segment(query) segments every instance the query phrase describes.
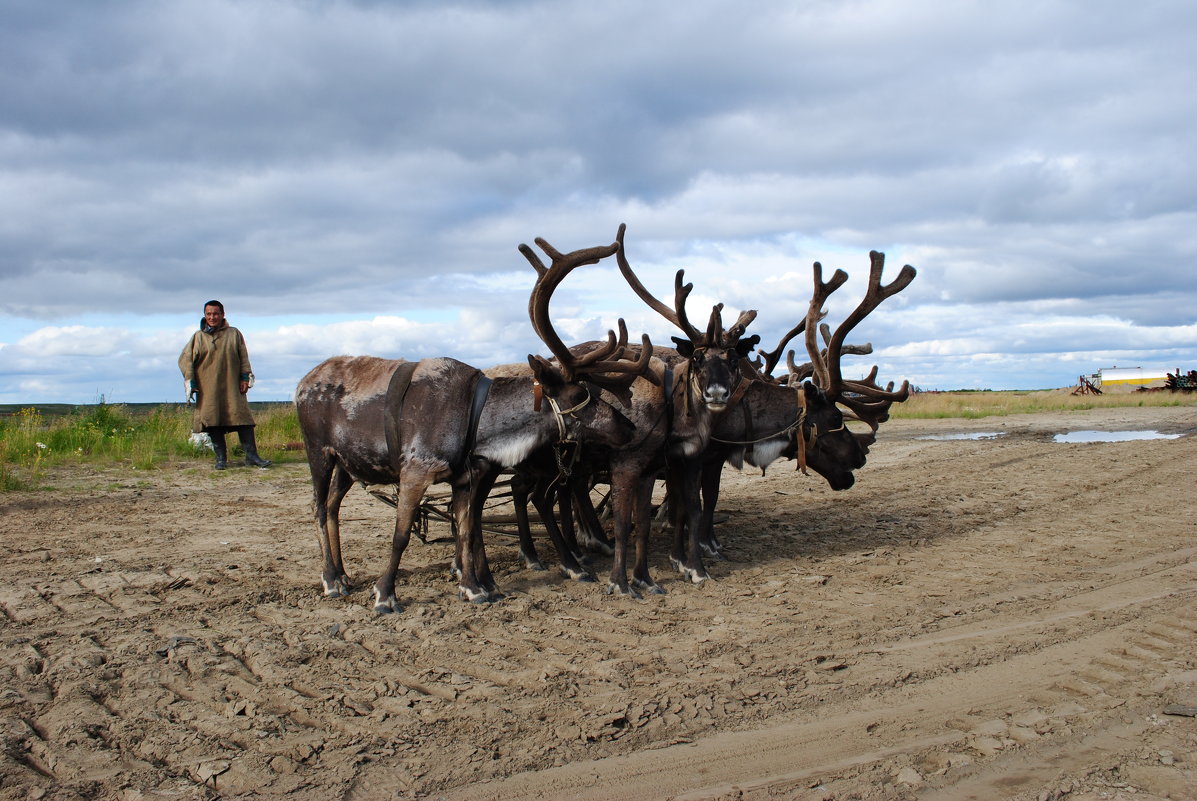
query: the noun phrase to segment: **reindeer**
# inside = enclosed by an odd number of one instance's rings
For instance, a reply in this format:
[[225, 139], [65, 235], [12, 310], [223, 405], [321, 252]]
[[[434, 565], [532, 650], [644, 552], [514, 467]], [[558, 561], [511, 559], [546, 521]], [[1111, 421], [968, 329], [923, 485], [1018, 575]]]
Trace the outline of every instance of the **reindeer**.
[[[832, 335], [828, 326], [820, 326], [826, 347], [820, 350], [813, 332], [826, 314], [822, 309], [829, 296], [847, 280], [848, 275], [839, 269], [827, 283], [822, 280], [822, 264], [814, 263], [814, 291], [806, 318], [784, 336], [774, 351], [764, 354], [759, 379], [752, 382], [739, 405], [740, 413], [723, 416], [718, 422], [702, 464], [701, 497], [689, 495], [675, 513], [672, 561], [683, 575], [698, 583], [707, 578], [700, 552], [717, 557], [719, 548], [712, 526], [722, 465], [727, 462], [740, 469], [745, 463], [763, 469], [779, 458], [797, 459], [799, 468], [805, 475], [808, 467], [824, 477], [833, 490], [846, 490], [855, 484], [854, 470], [863, 467], [880, 424], [887, 419], [890, 406], [909, 397], [909, 382], [894, 392], [892, 381], [885, 389], [876, 384], [877, 366], [861, 381], [844, 380], [840, 362], [843, 353], [871, 354], [872, 345], [856, 346], [844, 344], [848, 334], [883, 301], [905, 288], [915, 278], [916, 270], [907, 264], [889, 285], [881, 285], [885, 254], [870, 252], [871, 271], [865, 297]], [[791, 351], [787, 360], [789, 373], [776, 383], [771, 375], [789, 341], [805, 330], [805, 343], [812, 362], [797, 367]], [[848, 430], [841, 404], [849, 410], [847, 417], [865, 422], [870, 430], [866, 434]]]
[[[617, 397], [649, 367], [647, 355], [634, 362], [624, 358], [627, 331], [620, 320], [621, 339], [610, 331], [607, 343], [583, 358], [575, 358], [555, 334], [548, 316], [548, 299], [564, 277], [579, 265], [593, 264], [617, 251], [618, 243], [561, 254], [542, 242], [553, 264], [539, 275], [528, 304], [533, 329], [556, 356], [556, 366], [541, 356], [528, 356], [530, 376], [488, 379], [476, 368], [446, 357], [410, 362], [372, 357], [334, 357], [318, 365], [301, 380], [296, 390], [296, 405], [311, 470], [315, 510], [323, 562], [322, 583], [326, 597], [347, 596], [350, 585], [341, 556], [339, 507], [352, 483], [396, 485], [396, 516], [389, 564], [374, 586], [374, 609], [380, 614], [400, 611], [394, 586], [401, 557], [408, 543], [416, 509], [429, 485], [442, 481], [451, 484], [459, 594], [473, 603], [500, 598], [480, 536], [482, 504], [501, 469], [516, 465], [540, 447], [569, 439], [614, 447], [626, 446], [636, 433], [633, 423], [597, 394], [600, 387]], [[652, 346], [645, 335], [644, 351]]]
[[[730, 329], [723, 329], [720, 303], [713, 308], [705, 333], [691, 324], [685, 305], [694, 285], [684, 283], [684, 270], [677, 271], [673, 308], [654, 297], [638, 279], [627, 260], [623, 245], [626, 226], [619, 226], [617, 262], [625, 279], [642, 300], [687, 335], [685, 340], [674, 336], [675, 349], [654, 347], [650, 371], [631, 384], [632, 407], [627, 412], [638, 428], [637, 442], [624, 448], [587, 448], [569, 481], [556, 483], [551, 494], [543, 482], [549, 472], [523, 478], [528, 487], [517, 489], [517, 509], [521, 509], [527, 491], [555, 543], [563, 541], [568, 552], [562, 556], [562, 570], [575, 579], [590, 580], [589, 572], [576, 573], [574, 566], [583, 560], [570, 531], [559, 533], [552, 512], [554, 496], [562, 511], [560, 519], [564, 528], [572, 529], [571, 498], [585, 522], [581, 529], [592, 545], [614, 554], [608, 592], [640, 597], [640, 590], [663, 593], [648, 571], [647, 554], [653, 484], [664, 468], [675, 475], [675, 482], [697, 481], [698, 472], [678, 469], [705, 450], [715, 418], [733, 407], [748, 384], [740, 372], [758, 338], [740, 339], [757, 312], [745, 311]], [[615, 546], [613, 550], [605, 546], [587, 494], [598, 473], [608, 474]], [[520, 518], [521, 551], [528, 566], [540, 566], [524, 515]], [[634, 536], [636, 555], [631, 583], [627, 577], [627, 543]], [[539, 273], [544, 267], [530, 250], [520, 249]], [[581, 354], [594, 347], [596, 343], [585, 343], [574, 350]]]
[[[621, 224], [617, 237], [617, 262], [622, 274], [639, 297], [686, 335], [685, 339], [674, 337], [676, 351], [656, 351], [667, 358], [652, 357], [650, 371], [631, 383], [631, 406], [626, 412], [638, 429], [635, 442], [586, 454], [587, 469], [579, 472], [572, 489], [589, 488], [594, 473], [605, 472], [609, 475], [614, 551], [607, 592], [638, 598], [641, 591], [657, 594], [665, 592], [653, 579], [647, 565], [652, 490], [657, 476], [672, 460], [684, 460], [705, 451], [715, 419], [735, 403], [744, 381], [739, 371], [756, 340], [739, 340], [756, 313], [744, 312], [730, 330], [723, 330], [720, 304], [713, 308], [705, 333], [694, 326], [688, 318], [685, 305], [694, 285], [684, 283], [684, 270], [677, 271], [672, 309], [649, 293], [630, 268], [624, 248], [625, 225]], [[635, 541], [635, 559], [630, 583], [627, 572], [629, 538]], [[533, 254], [525, 250], [525, 256], [540, 270]], [[643, 348], [639, 355], [642, 359], [648, 350]]]

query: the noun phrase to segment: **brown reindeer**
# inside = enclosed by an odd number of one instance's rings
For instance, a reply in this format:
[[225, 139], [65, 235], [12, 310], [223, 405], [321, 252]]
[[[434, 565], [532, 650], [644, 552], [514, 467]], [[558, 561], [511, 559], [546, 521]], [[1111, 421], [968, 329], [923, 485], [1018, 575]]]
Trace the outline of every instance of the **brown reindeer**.
[[[860, 382], [842, 378], [841, 357], [846, 353], [871, 354], [872, 345], [854, 346], [845, 344], [845, 337], [883, 301], [910, 285], [917, 272], [907, 264], [889, 285], [881, 285], [884, 254], [870, 252], [871, 271], [865, 297], [832, 335], [828, 326], [820, 326], [826, 347], [820, 350], [813, 332], [826, 314], [822, 309], [829, 296], [847, 280], [847, 274], [839, 269], [827, 283], [822, 280], [822, 265], [814, 263], [814, 291], [806, 318], [784, 336], [775, 350], [764, 354], [760, 380], [754, 381], [740, 402], [740, 413], [722, 416], [711, 438], [712, 443], [703, 461], [700, 501], [691, 495], [682, 506], [691, 512], [687, 521], [678, 512], [674, 518], [673, 561], [682, 573], [697, 582], [705, 578], [700, 551], [716, 556], [719, 548], [712, 526], [722, 465], [727, 462], [740, 469], [744, 463], [763, 469], [779, 458], [797, 459], [803, 473], [809, 467], [825, 478], [833, 490], [846, 490], [855, 484], [854, 470], [864, 466], [869, 449], [892, 404], [908, 398], [909, 382], [894, 392], [892, 381], [885, 389], [876, 384], [877, 366]], [[792, 351], [787, 360], [790, 372], [776, 383], [771, 376], [787, 343], [805, 330], [805, 343], [812, 362], [795, 366]], [[868, 423], [869, 432], [850, 432], [845, 417]]]
[[[705, 332], [690, 323], [685, 304], [694, 285], [683, 283], [684, 270], [676, 274], [673, 307], [666, 305], [651, 294], [636, 277], [627, 260], [623, 244], [626, 225], [619, 226], [617, 260], [622, 274], [639, 297], [683, 332], [687, 338], [673, 338], [678, 349], [663, 352], [676, 358], [652, 358], [650, 373], [631, 383], [631, 405], [626, 414], [636, 425], [637, 437], [631, 445], [594, 449], [585, 454], [587, 470], [579, 472], [572, 487], [581, 504], [588, 501], [577, 488], [589, 488], [595, 474], [602, 472], [609, 476], [614, 548], [608, 592], [637, 597], [641, 591], [660, 594], [664, 591], [653, 579], [647, 563], [652, 490], [658, 476], [669, 464], [687, 460], [704, 451], [717, 417], [735, 405], [744, 382], [740, 372], [756, 339], [740, 339], [756, 312], [744, 312], [730, 330], [722, 328], [721, 305], [714, 306]], [[632, 577], [628, 580], [628, 541], [636, 543]]]
[[396, 517], [389, 564], [374, 586], [374, 609], [381, 613], [400, 611], [394, 586], [401, 557], [407, 545], [418, 503], [431, 483], [444, 482], [451, 484], [459, 592], [468, 600], [479, 603], [500, 597], [486, 557], [481, 534], [481, 507], [499, 472], [518, 463], [543, 446], [568, 439], [617, 447], [627, 445], [636, 433], [632, 423], [598, 395], [600, 387], [618, 396], [649, 366], [647, 356], [633, 362], [625, 358], [626, 327], [619, 342], [612, 331], [606, 344], [582, 358], [575, 358], [556, 335], [548, 316], [548, 301], [559, 282], [577, 266], [595, 263], [617, 251], [617, 244], [560, 254], [542, 242], [553, 264], [539, 275], [528, 304], [533, 328], [557, 358], [556, 366], [541, 356], [529, 356], [530, 376], [488, 379], [478, 369], [447, 357], [408, 362], [368, 357], [334, 357], [317, 366], [299, 382], [295, 400], [309, 461], [323, 563], [322, 579], [325, 596], [347, 596], [350, 584], [341, 557], [339, 505], [353, 482], [396, 485]]

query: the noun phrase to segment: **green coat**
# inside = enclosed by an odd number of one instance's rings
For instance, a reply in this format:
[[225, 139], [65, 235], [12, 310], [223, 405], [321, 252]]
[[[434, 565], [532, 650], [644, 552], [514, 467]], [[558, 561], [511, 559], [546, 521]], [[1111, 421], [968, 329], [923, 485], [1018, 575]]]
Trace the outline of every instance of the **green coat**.
[[244, 338], [238, 330], [228, 325], [227, 320], [211, 335], [201, 330], [196, 332], [181, 353], [178, 363], [185, 380], [194, 381], [198, 391], [193, 422], [193, 432], [200, 433], [211, 427], [232, 427], [254, 425], [246, 396], [239, 391], [239, 383], [244, 375], [248, 379], [252, 371]]

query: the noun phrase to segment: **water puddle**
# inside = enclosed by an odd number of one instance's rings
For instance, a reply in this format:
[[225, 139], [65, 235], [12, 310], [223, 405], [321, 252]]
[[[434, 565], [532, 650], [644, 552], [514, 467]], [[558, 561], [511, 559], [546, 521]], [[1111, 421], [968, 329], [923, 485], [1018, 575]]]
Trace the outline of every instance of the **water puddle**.
[[1054, 435], [1053, 441], [1064, 443], [1119, 442], [1142, 440], [1173, 439], [1179, 438], [1181, 434], [1162, 434], [1155, 430], [1141, 431], [1109, 431], [1081, 430]]
[[920, 436], [915, 439], [924, 440], [947, 441], [952, 440], [979, 440], [994, 439], [1005, 436], [1005, 432], [966, 432], [964, 433], [956, 433]]

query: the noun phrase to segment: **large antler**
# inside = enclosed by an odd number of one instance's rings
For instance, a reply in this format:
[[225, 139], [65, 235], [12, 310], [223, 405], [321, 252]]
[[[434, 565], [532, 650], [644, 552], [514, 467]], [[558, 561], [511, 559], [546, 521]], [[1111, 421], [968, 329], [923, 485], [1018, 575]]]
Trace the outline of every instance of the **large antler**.
[[868, 423], [874, 429], [888, 417], [888, 409], [892, 403], [904, 401], [909, 395], [909, 383], [904, 381], [901, 389], [895, 392], [892, 381], [885, 389], [876, 384], [877, 367], [863, 381], [846, 381], [842, 378], [840, 360], [845, 349], [844, 340], [854, 327], [886, 299], [906, 288], [916, 276], [916, 269], [906, 264], [890, 284], [882, 286], [881, 277], [884, 266], [884, 254], [871, 250], [869, 281], [865, 296], [852, 313], [841, 323], [830, 337], [824, 332], [827, 345], [825, 352], [821, 352], [816, 342], [815, 325], [825, 315], [822, 308], [829, 295], [846, 281], [847, 274], [838, 269], [828, 283], [822, 281], [822, 267], [817, 261], [814, 265], [814, 291], [805, 325], [807, 350], [811, 357], [815, 379], [834, 400], [848, 407], [860, 419]]
[[696, 347], [710, 346], [733, 347], [757, 315], [755, 310], [744, 311], [730, 329], [723, 330], [721, 314], [724, 304], [718, 304], [713, 307], [705, 334], [694, 326], [688, 318], [685, 307], [687, 299], [693, 289], [693, 283], [683, 284], [684, 269], [680, 269], [676, 272], [674, 303], [673, 309], [651, 294], [634, 273], [626, 257], [624, 246], [624, 236], [627, 224], [620, 224], [617, 235], [617, 262], [621, 272], [633, 290], [646, 304], [680, 329]]
[[[814, 365], [810, 362], [806, 362], [800, 365], [795, 362], [795, 351], [791, 349], [786, 354], [787, 371], [786, 375], [777, 377], [776, 382], [788, 385], [793, 385], [808, 377], [814, 377]], [[844, 345], [841, 354], [868, 355], [874, 351], [870, 342], [863, 345]], [[830, 339], [830, 330], [824, 323], [819, 329], [824, 338], [824, 342]], [[772, 375], [767, 375], [764, 380], [773, 380]]]
[[563, 377], [567, 382], [577, 380], [582, 376], [611, 388], [626, 387], [647, 368], [653, 347], [647, 334], [643, 335], [641, 351], [637, 360], [633, 361], [626, 357], [628, 332], [623, 318], [618, 319], [619, 337], [612, 331], [608, 331], [608, 342], [581, 356], [574, 354], [562, 341], [552, 325], [548, 310], [549, 301], [554, 291], [564, 278], [576, 267], [597, 262], [615, 252], [619, 243], [577, 250], [563, 255], [541, 237], [534, 242], [551, 258], [551, 265], [547, 268], [531, 248], [525, 244], [519, 245], [519, 250], [537, 271], [538, 277], [529, 300], [529, 315], [535, 332], [556, 358]]
[[[803, 318], [798, 324], [783, 336], [774, 350], [769, 352], [757, 351], [762, 360], [759, 370], [763, 376], [772, 376], [773, 371], [781, 359], [786, 347], [791, 340], [806, 329], [807, 318]], [[792, 350], [789, 355], [792, 361]], [[825, 316], [826, 312], [820, 312]]]

